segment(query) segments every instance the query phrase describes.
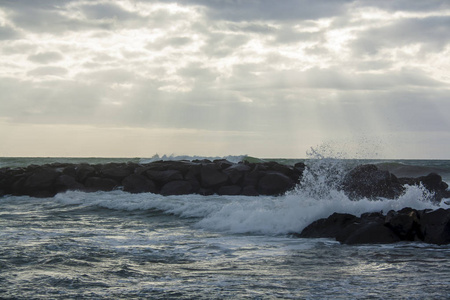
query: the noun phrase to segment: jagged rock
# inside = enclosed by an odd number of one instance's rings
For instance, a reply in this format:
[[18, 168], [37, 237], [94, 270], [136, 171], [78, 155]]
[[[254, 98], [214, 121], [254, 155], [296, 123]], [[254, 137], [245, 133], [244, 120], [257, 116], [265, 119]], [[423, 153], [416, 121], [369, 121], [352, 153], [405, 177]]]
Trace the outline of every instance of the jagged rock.
[[275, 172], [268, 172], [258, 181], [258, 193], [265, 195], [277, 195], [281, 194], [294, 187], [295, 183], [287, 176], [281, 173]]
[[155, 183], [146, 177], [142, 175], [135, 174], [131, 174], [122, 180], [122, 182], [123, 190], [127, 192], [134, 193], [145, 193], [149, 192], [152, 193], [156, 193], [157, 189]]
[[370, 164], [368, 165], [362, 165], [358, 166], [349, 172], [344, 178], [342, 184], [342, 188], [347, 195], [353, 199], [362, 198], [375, 198], [379, 197], [392, 198], [396, 198], [402, 194], [404, 190], [403, 186], [395, 176], [387, 171], [380, 170], [374, 165]]
[[190, 182], [182, 180], [178, 180], [176, 181], [172, 181], [165, 184], [162, 188], [160, 193], [165, 196], [170, 195], [179, 195], [188, 194], [192, 193], [192, 186]]

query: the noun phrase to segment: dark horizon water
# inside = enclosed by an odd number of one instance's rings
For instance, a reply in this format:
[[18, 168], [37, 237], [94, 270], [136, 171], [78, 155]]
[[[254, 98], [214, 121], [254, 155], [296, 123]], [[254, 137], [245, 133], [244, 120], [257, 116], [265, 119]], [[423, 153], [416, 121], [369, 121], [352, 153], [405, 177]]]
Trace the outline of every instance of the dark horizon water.
[[[305, 176], [302, 190], [297, 190], [280, 197], [211, 196], [189, 195], [167, 197], [150, 193], [130, 194], [122, 191], [87, 193], [72, 191], [59, 194], [52, 198], [35, 198], [23, 196], [6, 196], [0, 199], [0, 299], [447, 299], [450, 294], [450, 245], [439, 246], [413, 242], [387, 245], [371, 245], [347, 246], [328, 239], [301, 239], [292, 237], [289, 233], [298, 232], [313, 221], [336, 212], [351, 213], [357, 215], [367, 212], [398, 210], [404, 207], [419, 209], [450, 208], [446, 201], [436, 204], [429, 201], [429, 194], [420, 187], [408, 187], [404, 195], [395, 200], [386, 199], [351, 201], [342, 193], [324, 185], [334, 176], [349, 168], [348, 161], [311, 159], [306, 161], [309, 170], [317, 172], [315, 178]], [[413, 161], [379, 161], [377, 166], [410, 174], [438, 170], [449, 171], [449, 161]], [[33, 164], [48, 163], [52, 161], [34, 159]], [[17, 159], [13, 164], [26, 164]], [[97, 160], [89, 163], [101, 163]]]

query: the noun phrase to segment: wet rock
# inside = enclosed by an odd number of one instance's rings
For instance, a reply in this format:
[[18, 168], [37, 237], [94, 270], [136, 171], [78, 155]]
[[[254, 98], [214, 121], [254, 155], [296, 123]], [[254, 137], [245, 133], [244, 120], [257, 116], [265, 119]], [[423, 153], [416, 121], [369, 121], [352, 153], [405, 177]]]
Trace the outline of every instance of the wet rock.
[[62, 174], [62, 175], [58, 177], [55, 184], [57, 192], [63, 192], [69, 190], [81, 190], [79, 191], [85, 190], [85, 189], [84, 185], [78, 182], [74, 177], [64, 174]]
[[245, 186], [242, 190], [242, 195], [249, 196], [259, 196], [259, 194], [255, 187], [253, 186]]
[[79, 164], [76, 168], [76, 180], [79, 182], [83, 183], [86, 179], [86, 178], [95, 176], [96, 174], [96, 170], [93, 166], [86, 164]]
[[417, 210], [410, 208], [405, 208], [399, 211], [389, 211], [386, 216], [384, 225], [391, 229], [402, 240], [412, 241], [417, 240], [423, 240], [423, 236], [420, 231], [420, 222]]
[[281, 173], [277, 172], [268, 172], [258, 181], [258, 193], [265, 195], [279, 195], [294, 187], [295, 185], [293, 181], [287, 176]]
[[228, 181], [228, 175], [219, 171], [218, 167], [214, 164], [205, 164], [204, 166], [203, 164], [200, 173], [201, 182], [202, 187], [208, 188], [220, 186], [226, 184]]
[[112, 179], [107, 178], [95, 177], [90, 177], [85, 180], [85, 186], [88, 191], [94, 191], [92, 192], [99, 191], [111, 191], [115, 189], [119, 186], [118, 182]]
[[110, 178], [119, 181], [123, 180], [126, 177], [133, 173], [134, 170], [128, 167], [127, 164], [123, 164], [109, 163], [110, 164], [103, 165], [100, 171], [101, 176], [106, 178]]
[[240, 195], [242, 190], [242, 189], [240, 186], [236, 185], [230, 185], [226, 186], [223, 186], [219, 188], [217, 193], [220, 195]]
[[450, 209], [441, 209], [443, 208], [433, 211], [424, 211], [420, 216], [420, 230], [423, 236], [423, 241], [427, 243], [437, 244], [439, 245], [450, 244]]
[[294, 234], [294, 236], [305, 238], [333, 238], [344, 244], [365, 244], [394, 243], [400, 241], [417, 241], [439, 245], [450, 244], [450, 209], [439, 209], [434, 211], [426, 210], [419, 211], [409, 208], [405, 208], [399, 211], [391, 211], [385, 216], [380, 213], [370, 213], [362, 214], [360, 218], [349, 214], [334, 213], [327, 218], [317, 220], [309, 225], [299, 234]]
[[157, 188], [154, 182], [142, 175], [134, 174], [132, 174], [124, 178], [122, 182], [123, 190], [130, 193], [155, 193], [157, 192]]
[[148, 178], [162, 185], [163, 185], [171, 181], [174, 181], [183, 180], [183, 176], [181, 172], [177, 170], [172, 170], [158, 171], [150, 170], [145, 173]]
[[192, 186], [190, 182], [182, 180], [176, 180], [178, 181], [173, 181], [169, 182], [163, 186], [160, 193], [165, 196], [170, 195], [179, 195], [188, 194], [192, 193]]
[[399, 182], [402, 184], [405, 184], [413, 186], [414, 185], [418, 186], [422, 184], [426, 189], [434, 194], [432, 198], [434, 201], [439, 202], [444, 198], [450, 198], [450, 191], [446, 189], [448, 189], [448, 184], [442, 181], [442, 177], [435, 173], [431, 173], [426, 176], [422, 176], [417, 178], [399, 178]]
[[342, 184], [342, 188], [349, 197], [354, 199], [363, 198], [375, 198], [379, 197], [392, 198], [397, 198], [403, 193], [404, 189], [396, 176], [386, 171], [379, 170], [375, 165], [370, 164], [368, 165], [360, 165], [349, 172], [344, 178]]

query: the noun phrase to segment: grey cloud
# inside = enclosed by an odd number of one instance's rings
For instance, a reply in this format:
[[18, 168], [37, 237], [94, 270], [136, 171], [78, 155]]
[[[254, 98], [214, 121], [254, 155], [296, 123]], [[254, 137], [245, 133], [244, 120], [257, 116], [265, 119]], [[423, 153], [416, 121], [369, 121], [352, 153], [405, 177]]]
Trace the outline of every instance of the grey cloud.
[[377, 7], [384, 10], [393, 11], [399, 11], [422, 12], [441, 10], [448, 9], [450, 8], [450, 3], [446, 0], [433, 0], [429, 1], [417, 0], [397, 0], [393, 1], [389, 0], [359, 0], [355, 2], [355, 6], [368, 6]]
[[46, 64], [59, 61], [63, 59], [63, 56], [58, 52], [41, 52], [43, 53], [39, 53], [32, 55], [29, 56], [28, 59], [29, 60], [33, 62], [42, 64]]
[[172, 1], [185, 4], [201, 5], [209, 9], [210, 13], [209, 17], [213, 19], [223, 19], [235, 21], [250, 20], [286, 20], [313, 19], [331, 17], [341, 13], [346, 10], [346, 5], [354, 0], [322, 1], [296, 0], [287, 0], [279, 1], [265, 0], [243, 1], [238, 0], [222, 1], [200, 0], [190, 0], [188, 1]]
[[68, 73], [68, 70], [64, 68], [60, 67], [52, 66], [46, 66], [44, 67], [39, 67], [32, 70], [27, 73], [30, 76], [62, 76]]
[[81, 9], [88, 18], [97, 19], [115, 19], [119, 21], [124, 21], [135, 18], [138, 16], [123, 9], [119, 6], [111, 3], [98, 3], [100, 4], [84, 5]]
[[0, 41], [3, 40], [11, 40], [19, 38], [21, 35], [19, 32], [12, 28], [8, 26], [0, 26]]
[[371, 29], [361, 32], [358, 37], [351, 45], [357, 52], [367, 54], [375, 54], [383, 48], [389, 48], [409, 45], [419, 43], [424, 46], [426, 51], [439, 51], [450, 42], [450, 17], [430, 17], [422, 19], [414, 18], [399, 21], [384, 27]]

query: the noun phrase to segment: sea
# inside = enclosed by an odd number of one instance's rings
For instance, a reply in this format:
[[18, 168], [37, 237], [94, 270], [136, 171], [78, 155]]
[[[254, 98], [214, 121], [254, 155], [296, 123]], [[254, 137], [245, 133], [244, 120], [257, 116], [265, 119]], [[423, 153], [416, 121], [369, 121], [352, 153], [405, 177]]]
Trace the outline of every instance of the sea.
[[[305, 159], [272, 159], [278, 162], [291, 165], [301, 161], [307, 165], [302, 182], [292, 191], [277, 197], [217, 196], [186, 195], [180, 196], [163, 196], [151, 193], [131, 194], [121, 191], [86, 193], [78, 191], [69, 191], [50, 198], [34, 198], [26, 196], [5, 196], [0, 199], [0, 299], [450, 299], [450, 245], [439, 246], [415, 242], [406, 242], [384, 245], [342, 245], [332, 239], [301, 239], [293, 236], [312, 222], [336, 212], [359, 215], [365, 212], [386, 212], [407, 207], [418, 209], [450, 208], [450, 198], [438, 203], [432, 202], [430, 193], [420, 186], [408, 187], [403, 195], [394, 200], [384, 199], [351, 201], [337, 187], [345, 172], [358, 164], [372, 163], [401, 177], [417, 177], [433, 172], [440, 174], [445, 182], [450, 183], [450, 160], [353, 160], [320, 157]], [[146, 163], [156, 160], [196, 159], [201, 157], [167, 156], [146, 158], [0, 158], [0, 167], [22, 167], [32, 164], [38, 165], [55, 162], [85, 163], [130, 162]], [[233, 162], [244, 160], [255, 162], [269, 160], [245, 156], [224, 157]]]

